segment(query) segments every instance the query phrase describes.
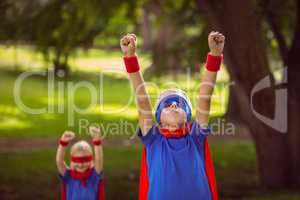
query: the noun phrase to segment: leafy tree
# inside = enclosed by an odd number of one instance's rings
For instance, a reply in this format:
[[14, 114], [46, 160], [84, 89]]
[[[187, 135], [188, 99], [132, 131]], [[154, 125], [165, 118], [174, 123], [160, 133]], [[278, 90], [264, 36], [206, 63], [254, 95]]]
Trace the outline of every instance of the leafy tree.
[[91, 0], [87, 1], [83, 0], [18, 0], [14, 1], [4, 0], [0, 3], [1, 14], [0, 31], [0, 40], [5, 42], [9, 41], [16, 42], [21, 41], [35, 45], [37, 50], [42, 52], [47, 61], [53, 63], [54, 69], [56, 73], [61, 70], [68, 74], [69, 70], [69, 66], [68, 61], [69, 57], [77, 47], [89, 48], [93, 44], [95, 38], [108, 30], [118, 30], [125, 26], [114, 26], [117, 21], [128, 16], [128, 13], [134, 13], [136, 2], [132, 0], [127, 1], [115, 0], [108, 1], [102, 0]]
[[88, 1], [82, 0], [51, 0], [36, 15], [33, 20], [33, 34], [32, 41], [37, 45], [38, 49], [45, 55], [46, 59], [51, 61], [54, 65], [55, 71], [62, 70], [67, 73], [69, 69], [68, 60], [69, 57], [76, 47], [90, 47], [93, 43], [95, 37], [105, 30], [109, 25], [111, 19], [119, 10], [122, 5], [122, 1], [118, 0], [105, 1], [101, 0], [92, 0]]

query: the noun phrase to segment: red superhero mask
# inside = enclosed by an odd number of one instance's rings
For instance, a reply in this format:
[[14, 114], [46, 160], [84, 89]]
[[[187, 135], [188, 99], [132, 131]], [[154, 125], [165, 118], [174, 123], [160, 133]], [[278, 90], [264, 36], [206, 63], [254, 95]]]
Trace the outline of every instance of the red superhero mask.
[[71, 156], [71, 161], [76, 163], [80, 163], [89, 162], [93, 160], [93, 156], [91, 155], [87, 155], [89, 156]]

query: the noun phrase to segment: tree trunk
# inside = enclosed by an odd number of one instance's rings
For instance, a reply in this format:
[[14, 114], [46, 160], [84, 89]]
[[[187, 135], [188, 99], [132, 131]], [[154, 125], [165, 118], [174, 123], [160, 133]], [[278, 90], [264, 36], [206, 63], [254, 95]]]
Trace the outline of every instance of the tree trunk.
[[151, 48], [152, 34], [150, 26], [150, 16], [149, 9], [145, 6], [143, 9], [143, 22], [140, 27], [141, 29], [141, 35], [143, 39], [143, 41], [142, 50], [145, 51], [152, 49]]
[[177, 39], [178, 32], [176, 31], [176, 27], [171, 20], [167, 18], [161, 24], [156, 35], [152, 45], [152, 53], [153, 57], [152, 58], [153, 62], [151, 68], [152, 72], [156, 75], [161, 75], [162, 73], [171, 72], [171, 71], [177, 73], [181, 67], [180, 64], [182, 63], [180, 59], [183, 57], [181, 56], [180, 55], [180, 51], [177, 49], [175, 44], [177, 43], [176, 39]]
[[238, 123], [242, 122], [240, 120], [240, 112], [238, 105], [238, 94], [236, 94], [236, 90], [235, 90], [233, 85], [230, 85], [229, 89], [229, 93], [227, 109], [225, 114], [225, 118], [229, 120], [229, 121], [233, 121]]
[[14, 70], [17, 71], [19, 70], [19, 62], [18, 47], [18, 43], [19, 42], [15, 41], [13, 46], [14, 50], [14, 55], [13, 53], [14, 57], [13, 60], [14, 58]]
[[293, 186], [300, 188], [300, 127], [299, 119], [300, 107], [300, 71], [299, 60], [300, 38], [300, 2], [297, 0], [297, 21], [296, 28], [294, 34], [294, 39], [292, 43], [292, 46], [289, 52], [288, 57], [288, 90], [289, 94], [288, 99], [288, 112], [289, 110], [288, 119], [288, 129], [289, 139], [290, 155], [292, 159], [293, 163], [291, 170], [291, 178]]
[[54, 68], [54, 74], [59, 77], [62, 78], [67, 77], [69, 75], [69, 71], [68, 58], [69, 58], [68, 54], [64, 54], [62, 59], [61, 53], [58, 52], [57, 54], [56, 52], [56, 56], [53, 62]]
[[[231, 78], [235, 83], [233, 90], [238, 94], [237, 103], [242, 120], [249, 128], [252, 136], [256, 145], [259, 173], [263, 185], [267, 188], [276, 188], [289, 187], [292, 179], [291, 169], [294, 164], [291, 152], [289, 146], [288, 134], [282, 134], [264, 123], [254, 115], [254, 110], [263, 115], [271, 115], [267, 118], [272, 118], [274, 114], [275, 97], [274, 92], [274, 88], [269, 88], [259, 91], [252, 96], [253, 89], [263, 79], [268, 76], [271, 86], [273, 78], [270, 74], [269, 67], [264, 45], [262, 41], [261, 20], [260, 16], [256, 12], [256, 7], [251, 0], [239, 1], [241, 0], [225, 0], [221, 1], [211, 0], [198, 0], [198, 5], [201, 10], [207, 17], [213, 29], [224, 33], [227, 38], [225, 49], [225, 62], [228, 68]], [[298, 171], [294, 175], [300, 176]], [[253, 97], [253, 101], [249, 100]]]
[[181, 54], [182, 54], [182, 49], [178, 47], [178, 43], [180, 43], [183, 37], [181, 31], [178, 31], [178, 27], [175, 20], [171, 17], [165, 14], [163, 8], [163, 1], [155, 1], [150, 1], [147, 6], [148, 12], [152, 14], [159, 20], [156, 20], [160, 23], [156, 25], [155, 31], [152, 35], [151, 43], [152, 59], [153, 62], [150, 68], [146, 71], [146, 76], [150, 76], [154, 74], [157, 76], [168, 73], [177, 74], [180, 70], [184, 70], [181, 66], [183, 62]]
[[54, 62], [54, 74], [58, 77], [62, 78], [70, 76], [69, 75], [69, 68], [67, 64], [65, 63], [60, 63]]

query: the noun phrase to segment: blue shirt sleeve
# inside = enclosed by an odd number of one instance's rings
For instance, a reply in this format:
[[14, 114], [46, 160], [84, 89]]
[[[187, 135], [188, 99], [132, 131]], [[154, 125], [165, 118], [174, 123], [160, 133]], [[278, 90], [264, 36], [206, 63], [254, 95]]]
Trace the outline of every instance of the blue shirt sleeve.
[[66, 169], [65, 174], [62, 176], [60, 173], [59, 176], [60, 180], [65, 184], [67, 184], [69, 181], [71, 177], [70, 176], [70, 170], [68, 169]]
[[140, 128], [138, 130], [138, 135], [143, 144], [147, 147], [151, 146], [151, 145], [155, 139], [159, 137], [160, 136], [159, 131], [155, 124], [153, 124], [151, 128], [145, 136], [143, 136], [143, 135]]
[[209, 126], [205, 128], [200, 127], [200, 124], [195, 120], [192, 125], [191, 131], [190, 133], [194, 139], [198, 141], [199, 142], [205, 141], [204, 140], [207, 136], [211, 134], [211, 127]]

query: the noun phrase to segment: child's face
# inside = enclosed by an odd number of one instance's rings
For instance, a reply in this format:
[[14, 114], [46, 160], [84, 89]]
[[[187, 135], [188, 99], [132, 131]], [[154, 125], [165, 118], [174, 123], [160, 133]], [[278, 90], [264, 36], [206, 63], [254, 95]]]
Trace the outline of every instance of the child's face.
[[[92, 167], [93, 162], [92, 161], [84, 162], [72, 162], [71, 160], [71, 168], [79, 172], [83, 172]], [[92, 154], [90, 152], [86, 151], [76, 151], [72, 153], [72, 156], [75, 157], [80, 157], [91, 156]]]
[[161, 124], [163, 128], [166, 128], [170, 130], [174, 130], [180, 128], [186, 123], [187, 119], [187, 117], [185, 111], [181, 108], [176, 105], [176, 104], [172, 104], [167, 107], [163, 109], [162, 109], [160, 118], [161, 120]]

